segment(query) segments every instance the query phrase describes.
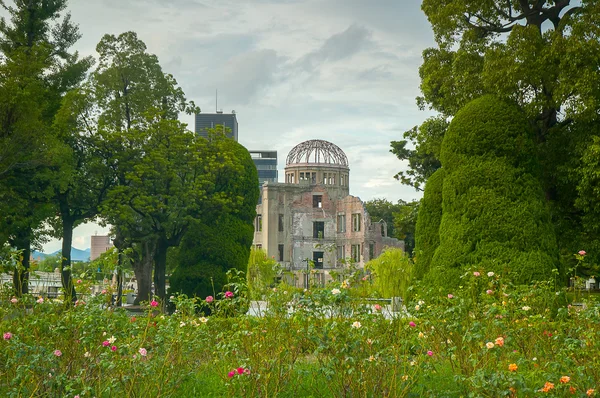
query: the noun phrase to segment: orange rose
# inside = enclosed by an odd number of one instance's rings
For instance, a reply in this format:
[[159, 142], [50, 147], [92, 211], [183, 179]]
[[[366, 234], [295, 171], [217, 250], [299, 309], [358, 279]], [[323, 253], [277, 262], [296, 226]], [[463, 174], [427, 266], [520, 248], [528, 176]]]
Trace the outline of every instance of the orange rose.
[[518, 367], [515, 363], [511, 363], [513, 364], [509, 364], [508, 369], [512, 372], [517, 371]]
[[568, 376], [562, 376], [559, 381], [564, 384], [569, 382], [570, 381], [570, 377]]
[[544, 392], [548, 392], [553, 389], [554, 389], [554, 384], [550, 382], [546, 382], [544, 385], [544, 386], [540, 391]]

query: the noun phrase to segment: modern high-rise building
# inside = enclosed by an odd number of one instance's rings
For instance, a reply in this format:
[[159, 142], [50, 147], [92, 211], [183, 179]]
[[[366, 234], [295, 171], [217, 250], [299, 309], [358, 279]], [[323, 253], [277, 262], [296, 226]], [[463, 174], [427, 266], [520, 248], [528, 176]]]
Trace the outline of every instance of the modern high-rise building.
[[107, 235], [92, 235], [91, 238], [91, 244], [90, 261], [97, 259], [100, 255], [108, 250], [113, 247], [112, 239]]
[[250, 153], [258, 172], [259, 186], [262, 186], [266, 182], [278, 182], [277, 159], [277, 151], [263, 150], [249, 150]]
[[201, 136], [207, 138], [208, 134], [206, 129], [214, 128], [218, 125], [223, 125], [226, 129], [230, 129], [230, 132], [226, 135], [238, 142], [238, 123], [236, 117], [235, 111], [232, 111], [231, 114], [226, 114], [221, 111], [217, 111], [217, 113], [199, 113], [195, 115], [195, 132]]

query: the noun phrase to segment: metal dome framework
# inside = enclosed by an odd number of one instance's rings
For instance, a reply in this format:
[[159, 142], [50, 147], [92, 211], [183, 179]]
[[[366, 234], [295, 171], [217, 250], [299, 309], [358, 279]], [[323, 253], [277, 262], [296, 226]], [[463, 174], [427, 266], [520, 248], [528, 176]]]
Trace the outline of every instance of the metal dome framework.
[[330, 165], [348, 167], [348, 160], [344, 152], [336, 145], [328, 141], [315, 139], [316, 140], [309, 140], [296, 145], [289, 153], [286, 160], [286, 165], [303, 164], [326, 164]]

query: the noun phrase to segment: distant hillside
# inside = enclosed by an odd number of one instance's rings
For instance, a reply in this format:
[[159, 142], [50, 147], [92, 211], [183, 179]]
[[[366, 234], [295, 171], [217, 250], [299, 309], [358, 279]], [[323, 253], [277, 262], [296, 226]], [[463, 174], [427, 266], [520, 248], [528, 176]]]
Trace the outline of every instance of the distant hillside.
[[[90, 248], [83, 250], [72, 247], [71, 252], [71, 257], [72, 261], [77, 262], [84, 262], [90, 260]], [[33, 251], [32, 254], [33, 260], [40, 261], [50, 256], [53, 256], [61, 253], [61, 249], [49, 254], [42, 253], [37, 251]]]

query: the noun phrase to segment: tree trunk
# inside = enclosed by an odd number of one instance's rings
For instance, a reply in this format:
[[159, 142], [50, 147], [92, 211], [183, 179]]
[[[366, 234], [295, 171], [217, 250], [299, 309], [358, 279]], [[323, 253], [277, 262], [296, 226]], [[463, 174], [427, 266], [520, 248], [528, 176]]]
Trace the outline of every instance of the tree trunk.
[[63, 231], [62, 249], [61, 258], [62, 256], [61, 265], [61, 278], [65, 299], [65, 303], [76, 303], [77, 297], [71, 274], [71, 251], [73, 232], [73, 222], [71, 219], [63, 217], [62, 223]]
[[137, 282], [137, 286], [138, 290], [134, 304], [138, 305], [143, 301], [150, 301], [151, 299], [152, 272], [153, 266], [153, 259], [155, 248], [154, 240], [149, 239], [143, 241], [140, 245], [140, 254], [133, 263], [133, 267]]
[[117, 291], [116, 295], [115, 306], [120, 307], [122, 306], [123, 284], [123, 273], [122, 269], [123, 265], [123, 257], [124, 241], [121, 233], [119, 228], [117, 227], [116, 231], [116, 235], [113, 243], [117, 251], [117, 265], [116, 269], [117, 277]]
[[155, 289], [155, 293], [159, 298], [164, 300], [166, 296], [166, 272], [167, 250], [169, 246], [166, 237], [159, 237], [157, 242], [155, 254], [154, 258], [155, 264], [154, 281]]
[[31, 250], [31, 241], [29, 237], [18, 240], [15, 245], [17, 250], [22, 250], [21, 257], [22, 255], [22, 260], [15, 270], [13, 276], [13, 282], [16, 296], [20, 297], [24, 294], [29, 293], [28, 284], [29, 286], [29, 274]]

